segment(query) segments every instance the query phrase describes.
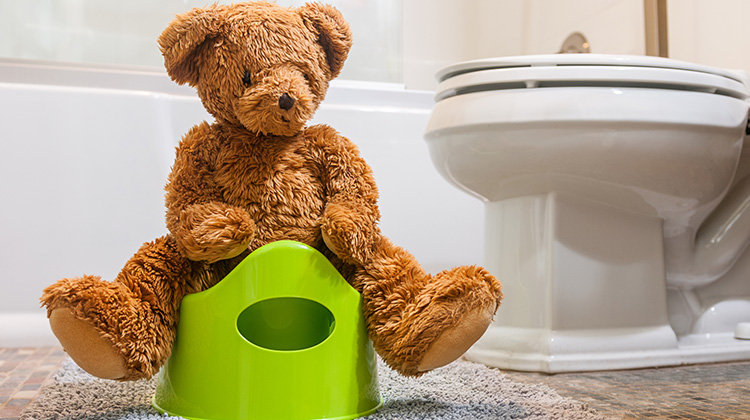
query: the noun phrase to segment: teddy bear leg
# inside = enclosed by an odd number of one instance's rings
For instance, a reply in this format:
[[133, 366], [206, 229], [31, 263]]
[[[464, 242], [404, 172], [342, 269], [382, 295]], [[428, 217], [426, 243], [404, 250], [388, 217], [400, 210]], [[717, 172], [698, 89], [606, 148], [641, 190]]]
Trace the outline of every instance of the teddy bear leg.
[[48, 311], [51, 328], [72, 359], [82, 368], [93, 375], [106, 379], [129, 380], [147, 378], [155, 374], [169, 355], [174, 338], [180, 301], [189, 288], [193, 263], [180, 255], [173, 240], [167, 236], [143, 246], [128, 262], [112, 283], [93, 276], [61, 280], [45, 289], [41, 301]]
[[388, 365], [407, 376], [418, 376], [427, 371], [447, 364], [457, 359], [486, 331], [502, 298], [501, 287], [496, 278], [480, 267], [466, 266], [444, 271], [433, 276], [426, 273], [411, 254], [384, 238], [374, 253], [372, 260], [358, 270], [353, 285], [363, 293], [364, 309], [369, 331], [375, 348]]

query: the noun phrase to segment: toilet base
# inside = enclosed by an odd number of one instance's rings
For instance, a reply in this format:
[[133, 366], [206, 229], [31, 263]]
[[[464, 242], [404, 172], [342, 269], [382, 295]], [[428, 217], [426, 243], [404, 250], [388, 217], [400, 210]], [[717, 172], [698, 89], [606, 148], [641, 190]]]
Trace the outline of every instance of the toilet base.
[[[736, 361], [750, 359], [750, 340], [735, 339], [732, 332], [698, 336], [692, 335], [676, 339], [670, 327], [628, 331], [594, 331], [562, 332], [534, 330], [503, 327], [492, 327], [479, 342], [466, 353], [465, 359], [501, 369], [553, 373], [613, 370], [673, 366], [691, 364]], [[547, 344], [549, 351], [544, 351], [519, 348], [519, 343]]]
[[504, 300], [493, 323], [485, 334], [466, 354], [467, 359], [503, 369], [554, 373], [561, 372], [627, 369], [750, 359], [750, 340], [734, 339], [734, 328], [740, 322], [749, 320], [750, 298], [721, 299], [727, 290], [738, 290], [731, 281], [743, 283], [747, 280], [739, 265], [738, 274], [725, 279], [726, 286], [715, 284], [711, 290], [695, 291], [667, 287], [664, 265], [662, 220], [652, 215], [629, 211], [570, 193], [554, 192], [490, 202], [485, 204], [485, 224], [488, 234], [485, 240], [485, 264], [503, 283]]

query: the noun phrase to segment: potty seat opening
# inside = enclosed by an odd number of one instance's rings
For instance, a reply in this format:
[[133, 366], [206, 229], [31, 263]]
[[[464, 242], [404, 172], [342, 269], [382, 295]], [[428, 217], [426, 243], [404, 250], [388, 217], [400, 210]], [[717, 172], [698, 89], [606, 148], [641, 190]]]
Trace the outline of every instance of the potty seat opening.
[[333, 333], [335, 326], [335, 319], [333, 313], [325, 306], [313, 300], [297, 297], [278, 297], [259, 301], [249, 306], [241, 312], [237, 319], [237, 330], [248, 342], [264, 349], [282, 351], [293, 351], [311, 348], [325, 341]]

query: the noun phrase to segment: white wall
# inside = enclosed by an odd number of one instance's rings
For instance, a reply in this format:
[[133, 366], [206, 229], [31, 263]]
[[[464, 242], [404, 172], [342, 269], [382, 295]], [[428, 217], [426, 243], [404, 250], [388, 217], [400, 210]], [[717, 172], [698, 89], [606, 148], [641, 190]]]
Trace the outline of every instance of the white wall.
[[556, 53], [567, 36], [573, 32], [582, 32], [591, 44], [591, 53], [631, 54], [645, 54], [644, 17], [643, 0], [532, 0], [526, 2], [528, 9], [524, 26], [525, 36], [524, 54]]
[[[403, 0], [403, 28], [404, 82], [408, 88], [431, 90], [435, 88], [434, 73], [441, 68], [459, 61], [500, 56], [555, 53], [569, 34], [578, 31], [587, 36], [593, 53], [630, 54], [645, 55], [644, 1], [637, 0]], [[750, 72], [750, 0], [668, 0], [667, 5], [669, 52], [670, 58], [723, 68], [740, 69]]]
[[455, 62], [489, 57], [534, 54], [557, 53], [566, 37], [574, 32], [582, 32], [590, 42], [592, 51], [596, 53], [629, 54], [645, 54], [644, 15], [643, 0], [404, 0], [403, 15], [403, 28], [404, 82], [407, 88], [432, 90], [437, 86], [433, 76], [437, 70]]
[[463, 2], [452, 0], [405, 0], [403, 6], [402, 48], [403, 62], [403, 81], [407, 88], [433, 90], [436, 85], [434, 81], [434, 75], [439, 69], [452, 63], [465, 60], [466, 56], [464, 49], [470, 43], [472, 38], [467, 33], [466, 26], [471, 16], [470, 11], [475, 0]]
[[668, 26], [669, 54], [671, 58], [729, 69], [740, 69], [750, 72], [750, 0], [681, 0], [677, 1], [671, 0], [668, 4]]

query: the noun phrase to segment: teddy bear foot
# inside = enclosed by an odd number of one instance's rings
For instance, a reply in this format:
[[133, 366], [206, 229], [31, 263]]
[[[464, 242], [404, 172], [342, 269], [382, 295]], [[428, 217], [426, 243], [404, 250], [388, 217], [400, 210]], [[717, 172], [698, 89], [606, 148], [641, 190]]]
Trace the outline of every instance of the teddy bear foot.
[[75, 363], [85, 371], [97, 377], [105, 379], [122, 379], [126, 377], [127, 371], [125, 361], [110, 340], [100, 334], [92, 324], [75, 317], [69, 308], [59, 308], [51, 311], [49, 321], [53, 332], [65, 350]]
[[427, 350], [417, 368], [418, 372], [425, 372], [448, 364], [454, 361], [463, 355], [484, 333], [492, 321], [494, 315], [497, 308], [497, 304], [493, 303], [488, 307], [475, 309], [467, 313], [459, 323], [443, 332], [431, 346]]

